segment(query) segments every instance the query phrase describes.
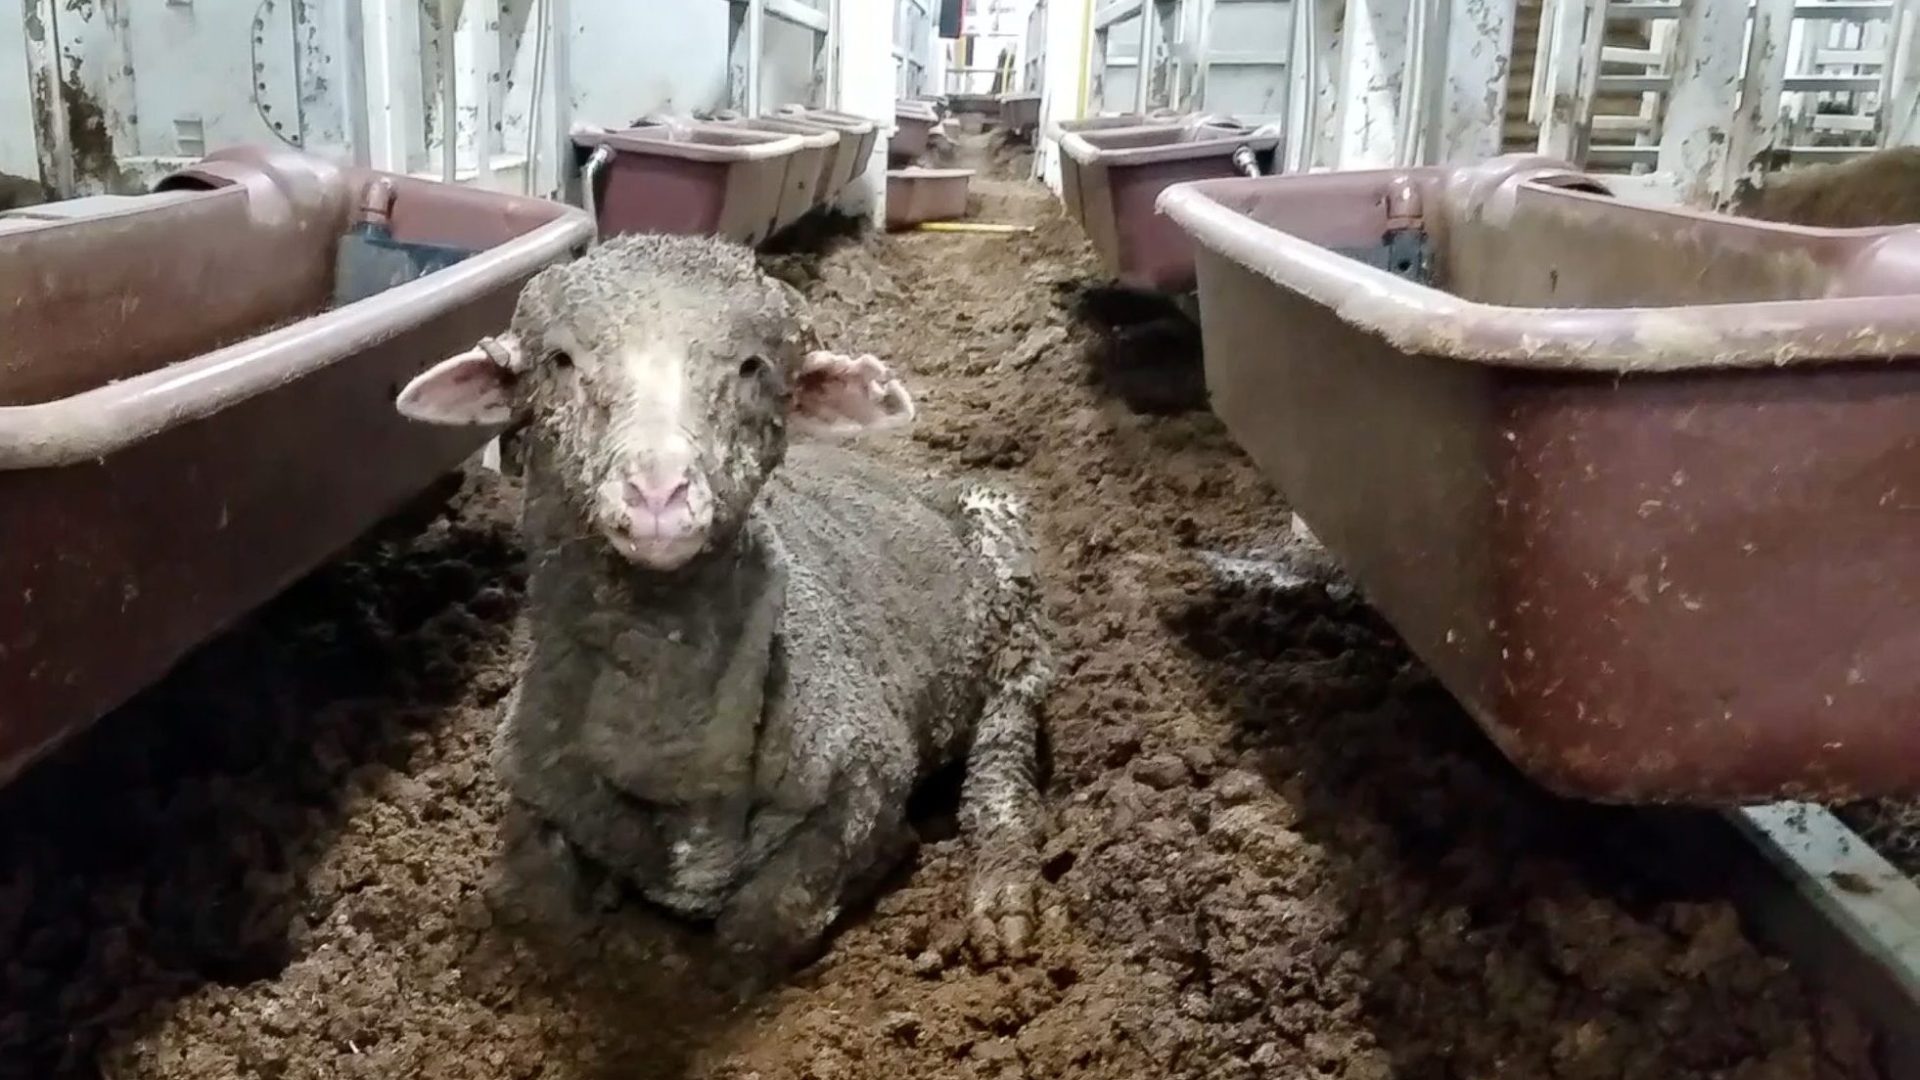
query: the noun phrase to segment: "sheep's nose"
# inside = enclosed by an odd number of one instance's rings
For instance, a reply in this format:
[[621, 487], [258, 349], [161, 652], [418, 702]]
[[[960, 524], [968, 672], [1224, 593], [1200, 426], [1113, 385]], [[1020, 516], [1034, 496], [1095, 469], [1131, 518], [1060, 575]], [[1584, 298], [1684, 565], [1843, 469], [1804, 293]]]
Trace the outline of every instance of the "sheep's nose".
[[658, 516], [685, 504], [690, 485], [690, 478], [685, 473], [664, 482], [652, 478], [627, 480], [624, 485], [624, 498], [630, 508], [649, 512]]

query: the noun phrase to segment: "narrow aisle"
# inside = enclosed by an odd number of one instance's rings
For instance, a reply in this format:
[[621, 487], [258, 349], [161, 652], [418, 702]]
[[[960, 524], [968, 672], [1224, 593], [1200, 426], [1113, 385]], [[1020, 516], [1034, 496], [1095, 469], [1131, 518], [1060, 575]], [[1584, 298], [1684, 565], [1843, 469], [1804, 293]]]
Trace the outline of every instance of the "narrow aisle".
[[[949, 1077], [1403, 1080], [1869, 1080], [1849, 1018], [1747, 942], [1725, 904], [1660, 894], [1621, 869], [1636, 855], [1638, 816], [1557, 801], [1522, 782], [1376, 620], [1356, 602], [1215, 573], [1220, 556], [1258, 560], [1283, 534], [1286, 508], [1193, 397], [1193, 338], [1155, 305], [1102, 293], [1087, 245], [1037, 184], [982, 176], [975, 219], [1033, 225], [1030, 235], [915, 233], [828, 242], [823, 252], [769, 256], [766, 265], [807, 292], [829, 343], [886, 357], [903, 371], [922, 409], [917, 430], [875, 451], [996, 478], [1029, 498], [1062, 676], [1045, 709], [1050, 741], [1048, 899], [1066, 914], [1027, 963], [979, 971], [961, 948], [968, 851], [954, 836], [952, 792], [933, 791], [918, 810], [926, 845], [868, 911], [854, 912], [822, 961], [740, 1010], [704, 985], [706, 936], [630, 903], [597, 913], [585, 938], [541, 945], [494, 921], [483, 899], [503, 806], [487, 752], [524, 645], [507, 630], [520, 599], [509, 483], [488, 477], [423, 533], [396, 525], [255, 620], [127, 718], [102, 727], [131, 746], [87, 741], [11, 802], [16, 844], [0, 844], [0, 941], [40, 942], [5, 956], [0, 1048], [37, 1080], [75, 1075], [112, 1032], [105, 1075], [117, 1080], [505, 1080], [896, 1080]], [[93, 792], [102, 829], [128, 838], [108, 854], [58, 851], [26, 829], [71, 791]], [[1127, 384], [1187, 387], [1138, 413], [1114, 393]], [[1132, 322], [1117, 349], [1082, 311]], [[219, 717], [198, 725], [147, 723], [158, 711]], [[998, 168], [987, 146], [966, 141], [962, 160]], [[183, 914], [179, 895], [211, 898]]]

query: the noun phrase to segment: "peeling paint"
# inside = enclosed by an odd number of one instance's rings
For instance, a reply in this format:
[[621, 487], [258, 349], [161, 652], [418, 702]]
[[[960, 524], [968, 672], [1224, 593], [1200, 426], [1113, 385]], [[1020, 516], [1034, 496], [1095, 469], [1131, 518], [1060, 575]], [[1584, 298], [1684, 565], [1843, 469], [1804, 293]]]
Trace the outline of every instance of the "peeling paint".
[[143, 191], [142, 185], [122, 169], [116, 154], [113, 134], [105, 111], [89, 92], [81, 77], [81, 67], [76, 59], [70, 58], [62, 89], [66, 105], [68, 142], [72, 155], [76, 181], [92, 181], [110, 194], [137, 194]]

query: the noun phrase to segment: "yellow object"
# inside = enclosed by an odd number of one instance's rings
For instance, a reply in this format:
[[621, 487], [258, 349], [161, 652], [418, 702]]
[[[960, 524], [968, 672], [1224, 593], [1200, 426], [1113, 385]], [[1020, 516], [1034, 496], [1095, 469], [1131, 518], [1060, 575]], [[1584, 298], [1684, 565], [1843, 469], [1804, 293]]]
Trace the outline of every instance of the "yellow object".
[[915, 227], [916, 231], [1005, 234], [1029, 233], [1033, 231], [1031, 226], [985, 223], [961, 222], [925, 222]]

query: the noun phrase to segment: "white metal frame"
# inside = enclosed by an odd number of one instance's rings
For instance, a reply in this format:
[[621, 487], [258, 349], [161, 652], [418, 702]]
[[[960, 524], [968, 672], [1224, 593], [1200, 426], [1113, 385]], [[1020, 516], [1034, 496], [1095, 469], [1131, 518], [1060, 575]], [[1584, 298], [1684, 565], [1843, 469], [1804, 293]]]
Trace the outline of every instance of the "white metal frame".
[[1038, 93], [1042, 92], [1047, 47], [1046, 34], [1049, 0], [1035, 0], [1029, 10], [1018, 91], [1022, 93]]
[[[1725, 205], [1742, 183], [1787, 161], [1851, 156], [1907, 140], [1920, 94], [1912, 64], [1914, 14], [1909, 0], [1658, 0], [1547, 0], [1528, 115], [1539, 127], [1539, 150], [1599, 170], [1650, 170], [1651, 185], [1673, 199], [1697, 205]], [[1649, 26], [1647, 49], [1605, 47], [1606, 28], [1622, 21]], [[1639, 93], [1643, 104], [1636, 115], [1605, 115], [1595, 105], [1608, 93]], [[1596, 140], [1596, 135], [1631, 133], [1628, 144]]]
[[833, 100], [833, 58], [836, 52], [836, 0], [823, 0], [824, 6], [802, 0], [729, 0], [729, 100], [732, 107], [751, 115], [760, 115], [771, 103], [762, 100], [764, 95], [765, 29], [769, 18], [804, 30], [812, 34], [812, 63], [813, 75], [811, 100], [804, 104], [825, 105]]
[[[1287, 45], [1277, 51], [1223, 48], [1215, 33], [1218, 7], [1260, 3], [1272, 0], [1108, 0], [1095, 8], [1092, 21], [1093, 42], [1090, 61], [1090, 97], [1111, 109], [1121, 104], [1109, 100], [1107, 89], [1110, 68], [1139, 72], [1126, 109], [1137, 113], [1165, 107], [1189, 112], [1221, 109], [1219, 102], [1208, 95], [1214, 68], [1267, 68], [1288, 86], [1287, 110], [1296, 109], [1306, 88], [1297, 84], [1300, 72], [1312, 70], [1312, 49], [1302, 50], [1301, 26], [1312, 27], [1314, 0], [1296, 0], [1271, 6], [1291, 21]], [[1115, 55], [1112, 39], [1116, 29], [1137, 25], [1141, 33], [1130, 55]]]
[[898, 99], [911, 99], [932, 93], [933, 70], [939, 38], [935, 35], [937, 11], [932, 0], [894, 0], [893, 56], [895, 61], [896, 95]]

